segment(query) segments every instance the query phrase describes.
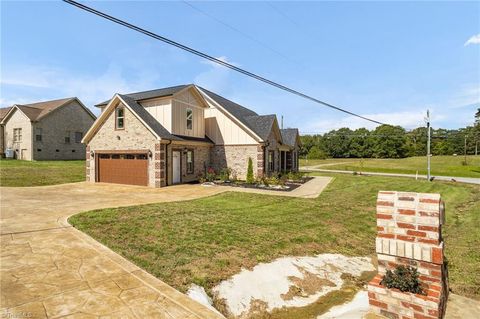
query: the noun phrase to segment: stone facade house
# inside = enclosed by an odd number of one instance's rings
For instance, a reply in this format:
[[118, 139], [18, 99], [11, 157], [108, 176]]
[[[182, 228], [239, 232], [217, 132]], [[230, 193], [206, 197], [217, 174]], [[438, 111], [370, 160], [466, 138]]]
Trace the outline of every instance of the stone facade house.
[[85, 145], [80, 142], [97, 117], [76, 97], [20, 105], [16, 104], [8, 108], [0, 109], [0, 119], [1, 154], [11, 153], [14, 159], [31, 160], [76, 160], [85, 159]]
[[112, 99], [95, 105], [102, 110], [100, 115], [83, 140], [87, 147], [86, 177], [88, 181], [142, 185], [156, 187], [196, 181], [210, 169], [220, 172], [223, 168], [230, 168], [239, 179], [246, 179], [248, 159], [252, 158], [255, 175], [271, 174], [289, 170], [298, 171], [298, 130], [280, 130], [275, 115], [259, 115], [253, 111], [203, 88], [191, 84], [129, 94], [115, 94]]

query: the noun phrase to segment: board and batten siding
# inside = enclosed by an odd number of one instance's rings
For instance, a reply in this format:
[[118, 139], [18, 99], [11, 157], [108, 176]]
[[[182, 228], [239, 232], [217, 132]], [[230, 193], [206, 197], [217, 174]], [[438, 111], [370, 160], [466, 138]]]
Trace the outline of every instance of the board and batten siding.
[[217, 145], [243, 145], [258, 144], [258, 142], [242, 128], [222, 112], [222, 111], [212, 106], [205, 110], [205, 134]]
[[152, 116], [156, 119], [170, 132], [172, 131], [172, 102], [171, 98], [163, 98], [158, 99], [154, 99], [145, 101], [140, 103]]
[[[198, 97], [194, 95], [191, 88], [177, 93], [173, 96], [172, 103], [172, 133], [174, 134], [192, 137], [205, 138], [204, 104]], [[193, 124], [191, 130], [187, 129], [187, 121], [186, 119], [187, 109], [191, 109], [193, 113]]]

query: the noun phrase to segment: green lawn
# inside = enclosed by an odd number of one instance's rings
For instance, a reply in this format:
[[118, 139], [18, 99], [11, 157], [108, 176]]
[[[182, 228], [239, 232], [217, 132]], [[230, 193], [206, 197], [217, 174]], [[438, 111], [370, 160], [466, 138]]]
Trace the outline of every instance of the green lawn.
[[[408, 157], [410, 158], [398, 159], [335, 159], [300, 161], [300, 165], [305, 166], [327, 165], [321, 168], [327, 169], [357, 171], [374, 172], [401, 173], [416, 174], [417, 170], [419, 174], [426, 175], [426, 157]], [[437, 175], [480, 178], [480, 156], [467, 156], [467, 165], [461, 165], [465, 158], [462, 156], [433, 156], [431, 159], [431, 172], [433, 176]], [[337, 165], [330, 165], [337, 163]]]
[[455, 293], [480, 299], [480, 204], [480, 186], [436, 182], [418, 181], [402, 178], [345, 175], [337, 174], [326, 190], [316, 199], [303, 199], [232, 192], [186, 202], [152, 204], [140, 206], [99, 210], [79, 214], [70, 218], [70, 223], [159, 278], [181, 291], [185, 291], [190, 283], [197, 283], [209, 290], [221, 281], [240, 271], [242, 267], [251, 267], [261, 262], [269, 262], [281, 256], [292, 255], [309, 255], [323, 253], [337, 253], [362, 256], [375, 254], [376, 221], [375, 216], [376, 195], [379, 190], [391, 190], [440, 193], [446, 202], [447, 212], [447, 222], [443, 232], [446, 242], [446, 254], [449, 261], [450, 285]]
[[67, 161], [34, 161], [10, 160], [2, 159], [0, 162], [0, 186], [13, 186], [15, 187], [51, 185], [83, 181], [85, 180], [85, 160]]

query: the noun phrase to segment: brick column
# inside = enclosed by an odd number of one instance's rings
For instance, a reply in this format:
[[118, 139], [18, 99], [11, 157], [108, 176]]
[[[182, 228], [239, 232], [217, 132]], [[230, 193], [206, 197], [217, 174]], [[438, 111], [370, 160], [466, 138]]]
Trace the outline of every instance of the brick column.
[[86, 167], [86, 181], [90, 181], [90, 163], [91, 159], [90, 152], [90, 146], [87, 145], [86, 148], [86, 159], [85, 163]]
[[260, 145], [258, 146], [257, 147], [257, 176], [263, 176], [265, 173], [265, 169], [264, 164], [265, 166], [264, 159], [264, 147]]
[[[448, 293], [447, 270], [444, 261], [444, 244], [441, 234], [441, 228], [444, 216], [443, 206], [439, 194], [429, 194], [381, 191], [378, 195], [377, 204], [377, 228], [376, 249], [378, 260], [378, 275], [368, 284], [368, 291], [370, 307], [373, 312], [394, 319], [407, 319], [411, 318], [424, 319], [443, 318]], [[399, 265], [411, 266], [417, 268], [421, 284], [426, 295], [408, 293], [384, 287], [380, 283], [387, 270], [392, 270]]]
[[166, 149], [165, 145], [160, 143], [156, 143], [155, 148], [154, 160], [155, 162], [155, 187], [158, 187], [157, 188], [166, 186], [166, 167], [165, 162], [166, 156], [165, 149]]

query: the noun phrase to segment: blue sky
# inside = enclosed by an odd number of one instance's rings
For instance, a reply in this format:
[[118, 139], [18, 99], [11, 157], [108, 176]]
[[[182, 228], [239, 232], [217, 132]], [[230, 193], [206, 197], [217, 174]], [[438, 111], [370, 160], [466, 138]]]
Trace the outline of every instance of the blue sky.
[[[189, 2], [201, 12], [182, 2], [146, 2], [105, 1], [83, 3], [207, 53], [323, 100], [360, 114], [409, 129], [423, 124], [423, 115], [427, 108], [431, 110], [433, 127], [456, 128], [472, 124], [475, 111], [480, 103], [480, 2]], [[284, 127], [299, 127], [302, 132], [322, 132], [341, 127], [374, 127], [371, 123], [334, 111], [266, 85], [145, 36], [82, 11], [62, 2], [16, 1], [1, 1], [1, 61], [0, 106], [5, 106], [76, 95], [89, 107], [112, 96], [115, 92], [126, 93], [186, 83], [196, 83], [253, 109], [258, 113], [284, 115]]]

